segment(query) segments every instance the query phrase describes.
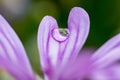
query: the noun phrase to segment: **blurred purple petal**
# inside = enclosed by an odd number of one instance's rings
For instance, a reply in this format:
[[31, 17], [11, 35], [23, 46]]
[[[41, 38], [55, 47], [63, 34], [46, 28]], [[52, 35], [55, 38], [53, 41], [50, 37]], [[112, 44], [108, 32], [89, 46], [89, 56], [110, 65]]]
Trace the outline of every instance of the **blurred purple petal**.
[[82, 51], [81, 49], [79, 53], [82, 54], [87, 54], [91, 55], [97, 50], [93, 47], [89, 48], [83, 48]]
[[55, 71], [56, 71], [54, 75], [55, 80], [80, 80], [78, 79], [83, 80], [85, 79], [83, 78], [87, 78], [85, 77], [89, 76], [90, 72], [92, 68], [91, 66], [90, 68], [91, 63], [90, 59], [90, 55], [86, 54], [82, 54], [80, 55], [74, 60], [72, 59], [67, 62], [63, 67], [59, 67], [58, 65], [59, 69], [57, 67]]
[[33, 79], [34, 77], [32, 69], [30, 64], [26, 55], [26, 53], [21, 42], [14, 31], [4, 18], [0, 15], [0, 67], [1, 67], [5, 68], [8, 72], [17, 79], [27, 79], [25, 80]]
[[[98, 79], [103, 80], [119, 80], [120, 78], [119, 74], [120, 76], [120, 64], [114, 64], [116, 65], [111, 65], [111, 66], [103, 69], [99, 69], [95, 71], [92, 72], [91, 79], [94, 80], [100, 80]], [[95, 69], [94, 68], [94, 70], [95, 70]]]
[[[96, 61], [94, 63], [97, 65], [102, 65], [98, 67], [104, 67], [114, 63], [115, 61], [120, 60], [120, 34], [118, 34], [118, 35], [114, 37], [107, 42], [99, 49], [93, 54], [92, 59]], [[104, 63], [105, 62], [107, 63]]]

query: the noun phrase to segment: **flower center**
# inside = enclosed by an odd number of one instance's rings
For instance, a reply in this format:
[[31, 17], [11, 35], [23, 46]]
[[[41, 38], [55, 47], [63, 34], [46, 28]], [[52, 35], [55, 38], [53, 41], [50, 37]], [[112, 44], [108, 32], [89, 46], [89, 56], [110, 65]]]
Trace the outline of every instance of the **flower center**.
[[57, 41], [62, 42], [68, 39], [69, 35], [69, 31], [66, 29], [53, 29], [52, 34], [53, 38]]

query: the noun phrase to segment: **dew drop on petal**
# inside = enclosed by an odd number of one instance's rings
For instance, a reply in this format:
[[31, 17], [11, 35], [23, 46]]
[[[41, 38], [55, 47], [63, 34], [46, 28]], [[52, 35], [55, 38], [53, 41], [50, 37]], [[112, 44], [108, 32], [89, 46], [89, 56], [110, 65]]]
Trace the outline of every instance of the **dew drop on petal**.
[[59, 42], [63, 42], [69, 38], [69, 31], [66, 29], [53, 29], [52, 33], [52, 37], [57, 41]]

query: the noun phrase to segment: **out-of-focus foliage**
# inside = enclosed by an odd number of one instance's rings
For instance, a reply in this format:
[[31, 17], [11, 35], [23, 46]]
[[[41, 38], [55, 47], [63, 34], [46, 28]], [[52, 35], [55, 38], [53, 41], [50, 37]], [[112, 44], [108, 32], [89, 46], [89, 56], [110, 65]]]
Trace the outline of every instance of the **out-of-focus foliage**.
[[114, 0], [102, 0], [98, 1], [94, 0], [1, 0], [0, 3], [0, 14], [1, 14], [10, 22], [13, 27], [24, 43], [30, 38], [32, 34], [36, 34], [37, 32], [38, 27], [41, 20], [45, 15], [50, 15], [57, 19], [58, 23], [60, 27], [67, 27], [67, 19], [70, 9], [75, 6], [79, 6], [84, 8], [88, 13], [90, 16], [91, 25], [91, 29], [90, 33], [89, 38], [86, 44], [88, 46], [93, 46], [98, 47], [103, 43], [109, 38], [118, 32], [120, 22], [120, 8], [119, 10], [120, 5], [120, 1], [118, 0], [112, 1]]
[[40, 59], [38, 54], [37, 41], [36, 36], [34, 35], [32, 35], [30, 39], [26, 42], [25, 46], [28, 53], [28, 56], [31, 63], [35, 72], [39, 74], [41, 74], [40, 71], [41, 73], [40, 68], [40, 60], [39, 62]]
[[69, 12], [71, 8], [76, 6], [83, 7], [88, 13], [90, 17], [90, 33], [87, 41], [85, 46], [92, 46], [97, 48], [107, 40], [114, 35], [118, 33], [120, 33], [120, 0], [0, 0], [0, 14], [2, 14], [8, 21], [12, 26], [17, 33], [24, 44], [26, 49], [27, 49], [28, 55], [35, 71], [39, 72], [39, 66], [37, 44], [36, 37], [33, 37], [33, 35], [37, 35], [37, 32], [39, 24], [42, 18], [46, 15], [50, 15], [57, 19], [58, 23], [59, 26], [63, 28], [67, 27], [67, 20]]

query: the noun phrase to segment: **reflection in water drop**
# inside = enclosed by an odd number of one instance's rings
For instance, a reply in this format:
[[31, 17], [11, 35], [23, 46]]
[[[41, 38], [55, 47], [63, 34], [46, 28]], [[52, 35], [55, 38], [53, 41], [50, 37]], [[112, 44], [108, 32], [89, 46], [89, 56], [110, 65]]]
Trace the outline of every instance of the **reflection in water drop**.
[[53, 29], [52, 34], [53, 39], [54, 39], [59, 42], [63, 42], [69, 38], [69, 33], [67, 29]]
[[60, 34], [64, 36], [68, 36], [68, 31], [65, 29], [59, 29]]

